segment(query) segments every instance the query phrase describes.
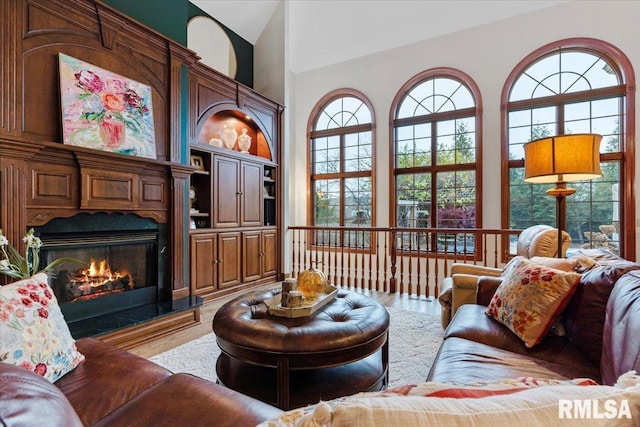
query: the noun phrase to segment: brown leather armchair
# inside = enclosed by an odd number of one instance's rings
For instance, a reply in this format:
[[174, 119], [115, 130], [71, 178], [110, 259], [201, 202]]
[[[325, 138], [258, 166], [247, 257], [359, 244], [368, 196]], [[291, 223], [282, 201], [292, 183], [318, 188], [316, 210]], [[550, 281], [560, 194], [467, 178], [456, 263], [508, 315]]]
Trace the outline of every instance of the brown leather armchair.
[[[491, 276], [498, 277], [502, 275], [504, 268], [493, 268], [473, 264], [455, 263], [451, 265], [448, 277], [443, 280], [441, 286], [441, 292], [438, 298], [442, 308], [441, 315], [441, 323], [445, 330], [460, 305], [476, 303], [477, 287], [477, 280], [479, 276]], [[516, 255], [531, 258], [536, 256], [543, 257], [557, 257], [557, 241], [558, 233], [557, 229], [546, 225], [535, 225], [524, 230], [519, 234], [516, 247]], [[564, 256], [571, 243], [571, 238], [567, 232], [563, 231], [563, 238], [562, 247]]]

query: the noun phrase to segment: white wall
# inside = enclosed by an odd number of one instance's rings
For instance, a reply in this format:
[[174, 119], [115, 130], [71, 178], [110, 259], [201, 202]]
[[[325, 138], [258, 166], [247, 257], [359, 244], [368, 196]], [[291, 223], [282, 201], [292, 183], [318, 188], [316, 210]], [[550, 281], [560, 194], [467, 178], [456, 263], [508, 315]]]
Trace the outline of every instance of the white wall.
[[[389, 109], [397, 90], [408, 80], [421, 71], [442, 66], [457, 68], [471, 76], [480, 88], [483, 105], [483, 190], [484, 228], [500, 228], [500, 193], [494, 189], [500, 189], [500, 97], [505, 80], [514, 67], [532, 51], [550, 42], [571, 37], [589, 37], [603, 40], [618, 47], [628, 56], [637, 71], [640, 67], [640, 46], [636, 30], [640, 22], [640, 1], [572, 1], [554, 7], [380, 53], [307, 72], [296, 74], [288, 84], [293, 93], [286, 107], [291, 110], [290, 133], [285, 142], [290, 157], [287, 165], [289, 172], [289, 223], [284, 225], [306, 225], [307, 172], [306, 131], [309, 114], [319, 99], [328, 92], [340, 88], [354, 88], [364, 93], [373, 104], [377, 128], [376, 164], [377, 226], [389, 225], [389, 201], [388, 196], [389, 184]], [[636, 129], [640, 129], [640, 114], [636, 114]], [[636, 158], [636, 175], [640, 172]], [[397, 16], [402, 17], [399, 9]]]
[[260, 37], [256, 42], [254, 46], [254, 89], [259, 93], [281, 104], [285, 104], [285, 71], [286, 67], [285, 50], [285, 5], [281, 2], [271, 17]]
[[[254, 50], [254, 87], [256, 91], [285, 106], [291, 105], [295, 102], [292, 96], [293, 90], [292, 75], [289, 71], [289, 28], [286, 24], [289, 13], [289, 2], [280, 2], [255, 45]], [[291, 182], [291, 168], [289, 168], [291, 152], [288, 147], [291, 136], [293, 115], [294, 111], [290, 108], [285, 108], [283, 115], [282, 143], [280, 147], [282, 149], [280, 175], [283, 182]], [[291, 254], [286, 237], [287, 233], [286, 225], [294, 223], [289, 217], [291, 196], [290, 189], [285, 184], [284, 188], [288, 191], [283, 196], [283, 218], [284, 226], [282, 230], [283, 254]], [[285, 265], [284, 272], [291, 272], [290, 257], [284, 256]]]

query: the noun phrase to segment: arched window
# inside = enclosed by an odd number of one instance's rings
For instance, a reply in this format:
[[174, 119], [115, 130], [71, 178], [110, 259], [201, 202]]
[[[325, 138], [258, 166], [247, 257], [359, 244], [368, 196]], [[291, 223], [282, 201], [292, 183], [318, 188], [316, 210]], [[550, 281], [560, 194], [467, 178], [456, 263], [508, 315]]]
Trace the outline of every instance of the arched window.
[[[391, 168], [393, 172], [392, 207], [391, 216], [396, 227], [422, 228], [472, 228], [481, 227], [481, 118], [481, 97], [476, 85], [469, 76], [457, 70], [446, 68], [439, 68], [421, 73], [406, 83], [395, 97], [391, 111], [393, 152]], [[432, 241], [428, 246], [432, 250], [443, 250]], [[465, 252], [471, 248], [466, 246]]]
[[312, 112], [309, 123], [309, 158], [311, 205], [312, 225], [321, 226], [370, 226], [375, 224], [374, 201], [374, 186], [372, 168], [374, 160], [374, 123], [371, 105], [364, 95], [354, 90], [342, 89], [328, 94], [320, 100]]
[[602, 177], [594, 180], [571, 183], [571, 187], [577, 190], [575, 194], [567, 198], [566, 227], [572, 238], [572, 249], [602, 247], [627, 257], [635, 255], [634, 197], [631, 185], [633, 181], [633, 126], [634, 120], [633, 72], [630, 62], [618, 49], [601, 41], [581, 38], [560, 41], [544, 46], [527, 57], [513, 70], [506, 83], [502, 95], [504, 160], [503, 181], [507, 185], [503, 194], [503, 228], [522, 229], [535, 224], [555, 225], [555, 199], [545, 194], [549, 186], [525, 183], [523, 179], [524, 167], [523, 145], [529, 141], [548, 136], [581, 133], [595, 133], [603, 136], [600, 148]]

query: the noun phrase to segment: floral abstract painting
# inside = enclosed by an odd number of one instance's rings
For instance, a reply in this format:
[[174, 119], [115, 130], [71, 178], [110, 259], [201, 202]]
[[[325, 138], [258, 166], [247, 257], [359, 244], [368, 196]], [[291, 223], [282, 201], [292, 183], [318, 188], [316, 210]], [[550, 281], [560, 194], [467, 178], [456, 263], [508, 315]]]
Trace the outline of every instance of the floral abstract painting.
[[122, 76], [61, 53], [59, 53], [59, 65], [63, 139], [63, 143], [94, 149], [141, 157], [156, 158], [154, 130], [150, 87]]

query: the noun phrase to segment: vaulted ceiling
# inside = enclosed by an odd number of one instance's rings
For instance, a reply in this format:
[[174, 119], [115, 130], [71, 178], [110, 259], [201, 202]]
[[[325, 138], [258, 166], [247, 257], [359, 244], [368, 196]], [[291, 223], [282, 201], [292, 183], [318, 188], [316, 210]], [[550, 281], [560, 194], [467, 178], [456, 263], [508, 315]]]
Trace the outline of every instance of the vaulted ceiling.
[[288, 1], [289, 45], [289, 56], [291, 72], [302, 72], [345, 61], [450, 33], [493, 22], [574, 0], [356, 0], [189, 0], [252, 44], [256, 43], [266, 25], [281, 1]]

